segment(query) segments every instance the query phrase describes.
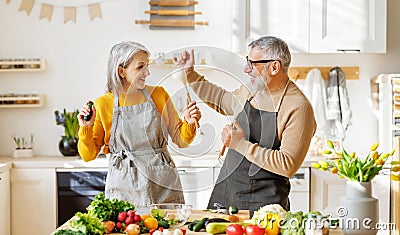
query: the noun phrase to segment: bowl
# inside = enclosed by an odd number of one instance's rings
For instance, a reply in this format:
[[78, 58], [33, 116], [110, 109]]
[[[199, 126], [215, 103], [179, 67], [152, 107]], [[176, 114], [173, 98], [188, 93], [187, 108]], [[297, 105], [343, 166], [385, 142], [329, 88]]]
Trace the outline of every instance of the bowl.
[[153, 204], [149, 206], [149, 212], [151, 216], [157, 219], [158, 218], [163, 218], [169, 222], [170, 228], [178, 228], [184, 225], [188, 220], [192, 212], [192, 205], [186, 204], [164, 203], [166, 204]]

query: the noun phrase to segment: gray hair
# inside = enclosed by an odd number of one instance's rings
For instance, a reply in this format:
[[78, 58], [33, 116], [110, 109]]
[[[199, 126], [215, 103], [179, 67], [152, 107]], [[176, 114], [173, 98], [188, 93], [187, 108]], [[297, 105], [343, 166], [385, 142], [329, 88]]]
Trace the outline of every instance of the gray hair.
[[136, 42], [128, 41], [122, 41], [122, 42], [115, 44], [110, 51], [108, 60], [107, 81], [107, 91], [111, 92], [115, 89], [117, 92], [121, 92], [123, 90], [123, 86], [121, 80], [123, 79], [119, 75], [118, 70], [119, 66], [126, 68], [131, 62], [133, 57], [137, 52], [142, 51], [146, 52], [149, 57], [151, 53], [141, 44]]
[[291, 55], [287, 44], [281, 39], [276, 37], [270, 36], [264, 36], [260, 38], [251, 42], [248, 46], [251, 48], [255, 48], [256, 47], [262, 49], [264, 52], [265, 59], [271, 59], [280, 61], [282, 65], [284, 71], [287, 72], [291, 62]]

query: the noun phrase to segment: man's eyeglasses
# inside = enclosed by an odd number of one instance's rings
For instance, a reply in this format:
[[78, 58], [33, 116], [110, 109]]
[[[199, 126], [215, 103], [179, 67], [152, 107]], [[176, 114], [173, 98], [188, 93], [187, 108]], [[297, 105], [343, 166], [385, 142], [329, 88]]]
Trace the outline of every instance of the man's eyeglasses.
[[248, 67], [253, 70], [254, 67], [253, 66], [254, 63], [267, 63], [275, 61], [278, 61], [276, 60], [262, 60], [252, 61], [248, 59], [248, 56], [246, 56], [246, 59]]

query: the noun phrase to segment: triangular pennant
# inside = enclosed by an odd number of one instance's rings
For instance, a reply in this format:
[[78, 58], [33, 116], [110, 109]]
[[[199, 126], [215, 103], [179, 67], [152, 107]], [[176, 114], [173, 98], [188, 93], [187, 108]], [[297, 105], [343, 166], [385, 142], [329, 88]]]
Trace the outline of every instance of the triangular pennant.
[[34, 0], [22, 0], [20, 7], [18, 11], [26, 11], [27, 15], [30, 15], [32, 9], [34, 4]]
[[91, 21], [92, 20], [96, 18], [97, 17], [102, 18], [101, 7], [100, 8], [100, 3], [96, 3], [88, 5], [88, 8]]
[[67, 23], [68, 21], [72, 21], [76, 23], [76, 7], [65, 7], [64, 10], [64, 23]]
[[39, 19], [43, 19], [44, 18], [48, 19], [48, 21], [51, 21], [52, 16], [54, 8], [54, 6], [42, 3], [40, 13]]

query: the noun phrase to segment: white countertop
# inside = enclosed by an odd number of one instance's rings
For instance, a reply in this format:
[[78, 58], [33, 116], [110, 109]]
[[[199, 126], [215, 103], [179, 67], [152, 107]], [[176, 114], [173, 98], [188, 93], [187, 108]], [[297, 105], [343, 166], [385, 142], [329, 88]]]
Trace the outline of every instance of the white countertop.
[[[11, 168], [107, 168], [108, 164], [108, 157], [99, 157], [92, 161], [84, 162], [79, 156], [69, 157], [59, 155], [57, 156], [37, 156], [26, 158], [15, 158], [8, 156], [0, 156], [0, 172], [8, 170]], [[176, 167], [184, 167], [188, 168], [201, 167], [210, 167], [221, 166], [221, 163], [219, 162], [217, 153], [213, 154], [208, 154], [200, 156], [193, 157], [180, 155], [174, 155], [172, 156], [174, 160]], [[301, 167], [310, 167], [311, 163], [325, 158], [321, 157], [315, 156], [310, 156], [305, 159]]]

